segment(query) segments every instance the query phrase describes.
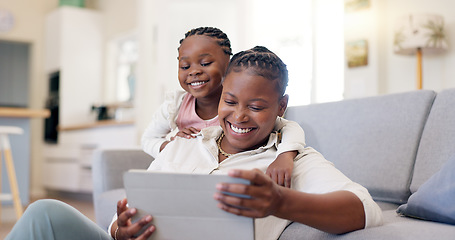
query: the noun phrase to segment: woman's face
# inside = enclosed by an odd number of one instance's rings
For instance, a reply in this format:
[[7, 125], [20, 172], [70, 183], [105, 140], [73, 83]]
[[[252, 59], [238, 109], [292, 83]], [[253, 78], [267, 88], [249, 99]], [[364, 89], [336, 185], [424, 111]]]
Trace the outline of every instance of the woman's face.
[[247, 69], [239, 72], [230, 72], [225, 78], [223, 85], [223, 90], [218, 110], [220, 122], [225, 134], [222, 144], [223, 150], [229, 153], [236, 153], [257, 148], [265, 143], [268, 139], [270, 134], [274, 128], [276, 117], [283, 115], [287, 105], [287, 95], [281, 98], [276, 88], [276, 80], [272, 81], [256, 74]]
[[222, 87], [221, 82], [229, 62], [229, 55], [225, 54], [222, 48], [218, 44], [214, 38], [201, 35], [194, 35], [185, 39], [182, 43], [179, 49], [179, 55], [178, 59], [179, 63], [179, 68], [178, 75], [180, 84], [184, 90], [188, 92], [196, 98], [202, 98], [214, 96], [219, 97]]

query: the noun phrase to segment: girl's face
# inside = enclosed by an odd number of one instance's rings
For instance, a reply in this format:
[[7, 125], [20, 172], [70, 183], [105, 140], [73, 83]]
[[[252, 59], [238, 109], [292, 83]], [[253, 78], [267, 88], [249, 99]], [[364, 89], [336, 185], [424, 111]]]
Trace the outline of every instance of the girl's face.
[[218, 44], [214, 38], [201, 35], [194, 35], [185, 39], [182, 43], [179, 49], [179, 55], [178, 59], [179, 63], [179, 69], [178, 74], [180, 84], [184, 90], [188, 92], [196, 98], [219, 97], [222, 87], [221, 82], [229, 62], [229, 55], [225, 54], [222, 48]]
[[274, 128], [276, 117], [284, 114], [287, 105], [288, 95], [281, 98], [276, 88], [276, 82], [257, 75], [247, 69], [239, 72], [230, 72], [225, 78], [223, 85], [223, 89], [218, 110], [220, 124], [224, 131], [225, 135], [222, 145], [223, 150], [229, 153], [236, 153], [257, 148], [265, 143], [268, 139], [270, 134]]

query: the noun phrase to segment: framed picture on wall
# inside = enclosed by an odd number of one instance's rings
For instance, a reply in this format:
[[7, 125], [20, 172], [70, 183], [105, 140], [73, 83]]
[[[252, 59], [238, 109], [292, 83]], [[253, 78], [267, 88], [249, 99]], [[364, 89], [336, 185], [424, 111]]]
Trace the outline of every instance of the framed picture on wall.
[[345, 12], [353, 12], [365, 9], [368, 9], [370, 6], [370, 0], [345, 0]]
[[368, 47], [367, 40], [357, 40], [355, 41], [351, 41], [346, 43], [346, 47], [345, 47], [347, 63], [348, 67], [351, 68], [357, 67], [364, 66], [368, 65]]

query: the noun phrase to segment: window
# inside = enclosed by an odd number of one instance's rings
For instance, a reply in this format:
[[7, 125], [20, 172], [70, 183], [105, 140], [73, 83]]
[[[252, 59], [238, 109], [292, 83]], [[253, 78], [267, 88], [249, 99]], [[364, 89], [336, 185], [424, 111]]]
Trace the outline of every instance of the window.
[[132, 101], [134, 97], [135, 86], [136, 80], [136, 65], [138, 57], [138, 49], [137, 42], [135, 37], [132, 37], [119, 41], [118, 48], [119, 50], [117, 59], [116, 78], [116, 95], [117, 101], [123, 102], [126, 101]]
[[290, 0], [277, 1], [269, 0], [254, 0], [253, 2], [251, 18], [249, 19], [252, 36], [251, 45], [262, 45], [274, 52], [284, 61], [287, 66], [289, 74], [289, 81], [287, 89], [287, 93], [290, 97], [288, 106], [297, 105], [309, 104], [311, 100], [312, 58], [312, 36], [311, 11], [312, 1]]
[[267, 0], [253, 0], [248, 16], [246, 30], [248, 43], [247, 48], [257, 45], [262, 45], [279, 55], [287, 65], [289, 73], [289, 81], [286, 93], [290, 96], [288, 106], [303, 105], [318, 102], [341, 100], [344, 89], [344, 45], [343, 24], [344, 10], [342, 1], [334, 0], [285, 0], [281, 1]]

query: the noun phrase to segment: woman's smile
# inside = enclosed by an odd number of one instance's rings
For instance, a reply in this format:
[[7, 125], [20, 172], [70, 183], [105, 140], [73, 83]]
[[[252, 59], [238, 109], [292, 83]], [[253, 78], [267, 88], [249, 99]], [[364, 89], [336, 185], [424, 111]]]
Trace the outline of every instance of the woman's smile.
[[237, 127], [231, 123], [228, 122], [229, 125], [231, 130], [235, 132], [236, 133], [240, 134], [244, 134], [248, 133], [254, 129], [255, 128], [245, 128]]
[[270, 132], [273, 130], [277, 116], [281, 116], [284, 112], [285, 107], [281, 107], [279, 94], [276, 90], [276, 85], [270, 83], [270, 80], [256, 74], [253, 70], [248, 69], [240, 72], [231, 71], [225, 78], [223, 85], [223, 91], [218, 110], [221, 128], [222, 127], [226, 137], [222, 140], [221, 144], [224, 151], [228, 153], [235, 153], [255, 149], [263, 144], [268, 140]]

